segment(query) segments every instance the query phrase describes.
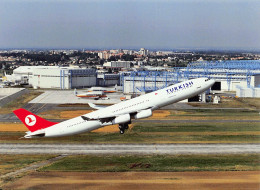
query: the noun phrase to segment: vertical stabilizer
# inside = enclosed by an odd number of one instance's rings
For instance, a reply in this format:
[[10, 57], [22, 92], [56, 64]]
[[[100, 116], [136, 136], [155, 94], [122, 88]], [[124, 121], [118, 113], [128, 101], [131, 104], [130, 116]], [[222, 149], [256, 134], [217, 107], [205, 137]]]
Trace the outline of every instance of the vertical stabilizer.
[[28, 129], [32, 132], [49, 127], [58, 123], [52, 122], [51, 122], [40, 117], [22, 108], [21, 108], [14, 111], [13, 111], [16, 116], [21, 120]]

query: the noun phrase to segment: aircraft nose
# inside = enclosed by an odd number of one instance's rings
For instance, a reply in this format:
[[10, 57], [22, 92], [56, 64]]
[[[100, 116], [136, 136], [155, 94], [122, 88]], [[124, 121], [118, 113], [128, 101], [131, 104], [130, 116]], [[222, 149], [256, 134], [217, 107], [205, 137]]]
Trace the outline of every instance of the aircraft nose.
[[215, 83], [215, 80], [214, 79], [206, 78], [204, 79], [207, 86], [210, 87]]
[[211, 87], [216, 81], [214, 79], [210, 79], [208, 82]]
[[216, 82], [215, 79], [210, 79], [210, 82], [213, 84]]

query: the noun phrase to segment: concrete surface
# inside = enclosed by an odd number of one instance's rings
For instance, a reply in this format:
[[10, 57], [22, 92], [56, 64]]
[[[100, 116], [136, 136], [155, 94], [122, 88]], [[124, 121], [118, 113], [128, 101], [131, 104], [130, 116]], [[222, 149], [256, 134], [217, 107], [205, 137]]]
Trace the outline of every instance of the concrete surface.
[[181, 154], [229, 154], [252, 153], [260, 153], [260, 144], [156, 144], [152, 145], [144, 144], [76, 144], [14, 144], [1, 144], [0, 149], [0, 154], [163, 154], [168, 154], [172, 155]]
[[111, 99], [107, 100], [101, 100], [103, 99], [96, 100], [88, 98], [80, 98], [74, 95], [74, 91], [72, 90], [47, 90], [42, 94], [31, 101], [28, 103], [55, 104], [71, 104], [82, 103], [87, 104], [88, 102], [92, 103], [101, 104], [114, 104], [120, 102], [120, 97], [124, 96], [122, 95], [124, 94], [118, 93], [111, 93], [106, 95]]
[[13, 100], [26, 93], [28, 93], [28, 90], [24, 88], [0, 88], [0, 107], [1, 107]]

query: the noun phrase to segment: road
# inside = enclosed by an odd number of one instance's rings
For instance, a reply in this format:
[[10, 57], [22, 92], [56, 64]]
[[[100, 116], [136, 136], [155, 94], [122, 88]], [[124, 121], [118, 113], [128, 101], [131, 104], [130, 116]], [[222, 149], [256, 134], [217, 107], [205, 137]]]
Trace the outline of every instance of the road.
[[260, 153], [260, 144], [156, 144], [152, 145], [144, 144], [1, 144], [0, 149], [0, 154], [168, 154], [172, 155], [181, 154], [229, 154], [252, 153]]

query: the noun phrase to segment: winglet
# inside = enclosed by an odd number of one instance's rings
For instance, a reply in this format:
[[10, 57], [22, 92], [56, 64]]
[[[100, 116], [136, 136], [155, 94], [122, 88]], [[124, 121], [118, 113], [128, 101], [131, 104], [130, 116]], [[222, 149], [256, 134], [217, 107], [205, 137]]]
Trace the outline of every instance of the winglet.
[[99, 110], [100, 109], [106, 108], [106, 106], [102, 106], [96, 105], [92, 103], [88, 103], [91, 108]]

